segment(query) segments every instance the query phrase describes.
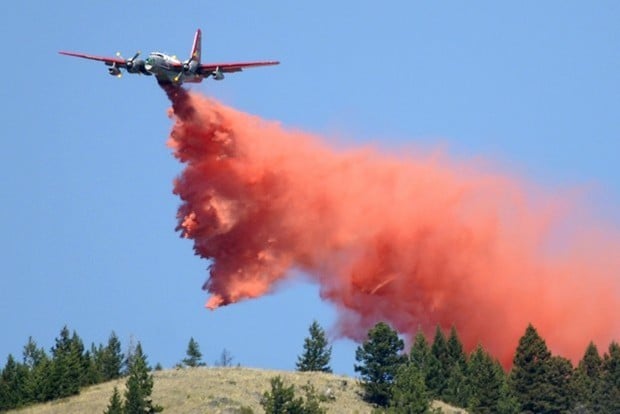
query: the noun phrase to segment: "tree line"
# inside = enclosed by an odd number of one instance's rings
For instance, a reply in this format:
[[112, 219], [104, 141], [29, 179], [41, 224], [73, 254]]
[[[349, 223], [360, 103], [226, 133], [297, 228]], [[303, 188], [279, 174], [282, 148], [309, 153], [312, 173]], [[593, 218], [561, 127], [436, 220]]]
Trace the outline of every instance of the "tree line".
[[[0, 411], [21, 407], [31, 404], [45, 402], [78, 394], [83, 387], [113, 380], [123, 377], [128, 377], [122, 413], [141, 413], [148, 412], [143, 407], [152, 407], [156, 411], [161, 408], [149, 402], [152, 388], [152, 377], [149, 373], [150, 369], [140, 343], [130, 345], [126, 356], [121, 350], [121, 343], [115, 332], [111, 333], [106, 344], [92, 345], [89, 350], [85, 348], [83, 341], [75, 331], [71, 332], [66, 325], [61, 330], [49, 354], [30, 337], [23, 349], [21, 362], [10, 353], [0, 375]], [[117, 400], [121, 401], [119, 393]]]
[[512, 368], [508, 371], [480, 345], [469, 354], [465, 353], [457, 332], [454, 326], [447, 337], [438, 326], [431, 344], [422, 332], [418, 332], [408, 353], [404, 353], [404, 343], [395, 330], [381, 321], [369, 331], [366, 339], [357, 349], [355, 371], [360, 374], [365, 400], [379, 407], [378, 412], [399, 413], [429, 413], [431, 399], [438, 399], [466, 409], [472, 413], [490, 414], [537, 413], [545, 414], [568, 413], [620, 413], [620, 346], [615, 341], [610, 344], [607, 352], [602, 357], [592, 341], [575, 368], [569, 359], [551, 353], [544, 340], [531, 324], [520, 339], [514, 356]]
[[[447, 334], [437, 326], [432, 342], [419, 330], [408, 352], [404, 352], [404, 342], [388, 324], [381, 322], [370, 329], [365, 340], [356, 348], [354, 370], [359, 374], [365, 400], [375, 406], [377, 413], [432, 413], [431, 400], [438, 399], [474, 413], [491, 414], [535, 413], [554, 414], [620, 413], [620, 345], [613, 341], [602, 356], [593, 342], [589, 344], [577, 366], [562, 356], [552, 355], [543, 339], [532, 325], [528, 326], [515, 351], [512, 368], [508, 371], [480, 345], [467, 355], [454, 326]], [[151, 401], [153, 377], [140, 343], [130, 345], [126, 356], [121, 351], [121, 343], [113, 331], [105, 344], [93, 345], [87, 351], [80, 337], [64, 326], [49, 354], [30, 337], [23, 349], [21, 362], [10, 354], [0, 374], [0, 411], [78, 394], [82, 387], [120, 378], [127, 377], [123, 396], [115, 387], [105, 414], [155, 413], [164, 409]], [[319, 394], [309, 385], [302, 387], [303, 397], [296, 395], [295, 387], [285, 385], [279, 376], [271, 379], [271, 389], [262, 395], [261, 404], [267, 414], [320, 414], [326, 411], [320, 404], [331, 397]], [[332, 349], [321, 326], [314, 320], [296, 363], [297, 371], [332, 372], [330, 362]], [[177, 367], [200, 367], [205, 365], [197, 342], [191, 337], [185, 355]], [[229, 366], [232, 358], [225, 349], [218, 365]]]

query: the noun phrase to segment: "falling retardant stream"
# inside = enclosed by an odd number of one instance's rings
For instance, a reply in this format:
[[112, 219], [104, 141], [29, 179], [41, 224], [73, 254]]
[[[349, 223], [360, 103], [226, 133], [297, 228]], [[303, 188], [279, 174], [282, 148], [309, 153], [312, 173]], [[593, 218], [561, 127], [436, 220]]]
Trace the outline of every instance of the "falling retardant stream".
[[505, 174], [495, 173], [478, 164], [458, 162], [438, 155], [391, 155], [371, 149], [345, 150], [331, 148], [324, 140], [236, 110], [201, 95], [179, 88], [165, 87], [172, 104], [170, 115], [174, 122], [168, 144], [184, 167], [173, 188], [182, 201], [178, 211], [178, 231], [193, 241], [196, 254], [210, 261], [209, 274], [203, 288], [211, 294], [206, 306], [211, 309], [271, 293], [280, 281], [302, 272], [319, 285], [321, 297], [339, 309], [335, 333], [360, 341], [377, 321], [386, 321], [409, 339], [420, 329], [431, 336], [437, 324], [446, 330], [455, 325], [468, 351], [480, 343], [508, 367], [517, 344], [528, 323], [534, 324], [553, 351], [578, 361], [591, 339], [602, 349], [619, 336], [620, 235], [604, 223], [598, 223], [578, 207], [575, 197], [546, 194], [533, 185]]

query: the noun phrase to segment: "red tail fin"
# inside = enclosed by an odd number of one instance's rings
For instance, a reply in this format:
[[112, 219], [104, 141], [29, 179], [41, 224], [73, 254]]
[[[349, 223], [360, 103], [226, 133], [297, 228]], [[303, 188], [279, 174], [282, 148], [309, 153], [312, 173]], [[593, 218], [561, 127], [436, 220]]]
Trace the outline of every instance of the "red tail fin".
[[189, 60], [191, 60], [200, 64], [201, 60], [201, 30], [199, 29], [198, 28], [195, 34], [192, 48]]

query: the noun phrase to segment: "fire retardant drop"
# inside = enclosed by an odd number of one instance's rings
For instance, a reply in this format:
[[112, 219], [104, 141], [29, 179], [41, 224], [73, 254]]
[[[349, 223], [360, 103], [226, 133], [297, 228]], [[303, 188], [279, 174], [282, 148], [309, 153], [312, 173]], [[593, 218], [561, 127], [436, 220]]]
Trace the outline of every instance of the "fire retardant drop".
[[285, 128], [179, 88], [166, 88], [173, 105], [170, 113], [174, 123], [168, 144], [185, 168], [175, 182], [174, 192], [183, 200], [178, 212], [178, 231], [193, 241], [196, 254], [210, 261], [209, 276], [203, 288], [211, 294], [206, 306], [211, 309], [271, 293], [278, 282], [301, 270], [319, 285], [321, 297], [338, 308], [337, 334], [359, 340], [377, 321], [386, 321], [409, 339], [420, 329], [430, 335], [438, 324], [445, 330], [455, 325], [468, 351], [480, 343], [507, 366], [528, 323], [534, 324], [553, 351], [578, 361], [590, 340], [605, 348], [619, 333], [620, 236], [576, 209], [571, 197], [544, 194], [533, 186], [504, 174], [493, 173], [477, 163], [460, 163], [437, 154], [393, 156], [372, 149], [338, 150], [329, 147], [322, 138]]

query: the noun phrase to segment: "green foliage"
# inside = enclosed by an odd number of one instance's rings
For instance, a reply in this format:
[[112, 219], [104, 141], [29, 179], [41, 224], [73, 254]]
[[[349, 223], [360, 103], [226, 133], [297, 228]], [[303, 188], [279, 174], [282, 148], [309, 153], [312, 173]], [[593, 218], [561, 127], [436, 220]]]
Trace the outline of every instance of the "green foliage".
[[431, 350], [428, 368], [426, 375], [426, 383], [430, 393], [435, 398], [439, 398], [444, 395], [447, 385], [447, 381], [450, 373], [449, 366], [450, 368], [446, 337], [440, 327], [437, 326]]
[[410, 351], [409, 360], [411, 364], [415, 365], [425, 378], [429, 369], [430, 357], [430, 346], [424, 334], [421, 330], [418, 330], [414, 339], [414, 343], [413, 344]]
[[305, 398], [302, 413], [305, 414], [326, 414], [326, 409], [322, 408], [320, 404], [322, 400], [318, 395], [315, 389], [310, 383], [301, 387], [304, 392]]
[[23, 350], [23, 361], [29, 372], [27, 381], [24, 392], [28, 403], [47, 401], [50, 397], [52, 386], [49, 381], [51, 366], [51, 361], [43, 348], [38, 348], [33, 338], [29, 337], [28, 341]]
[[529, 411], [537, 413], [557, 413], [566, 412], [571, 406], [568, 393], [568, 386], [571, 381], [572, 365], [567, 359], [560, 357], [552, 357], [544, 341], [538, 334], [533, 326], [529, 324], [524, 335], [520, 340], [514, 359], [514, 365], [511, 373], [510, 382], [512, 390], [519, 404], [522, 411]]
[[493, 360], [491, 356], [479, 345], [471, 355], [468, 362], [468, 389], [469, 393], [468, 410], [473, 413], [485, 414], [502, 413], [510, 413], [518, 411], [514, 400], [510, 398], [505, 374], [498, 362]]
[[430, 409], [430, 398], [427, 392], [423, 374], [417, 364], [410, 362], [399, 368], [392, 387], [392, 395], [390, 403], [390, 407], [386, 412], [393, 413], [422, 414], [428, 413]]
[[85, 381], [84, 374], [84, 369], [87, 364], [83, 354], [84, 348], [82, 341], [74, 331], [72, 336], [70, 336], [68, 326], [64, 326], [56, 340], [52, 352], [52, 360], [50, 376], [50, 383], [54, 385], [50, 387], [52, 399], [65, 397], [78, 394], [81, 387]]
[[595, 412], [601, 412], [601, 408], [599, 400], [602, 384], [602, 367], [603, 361], [595, 344], [590, 342], [572, 377], [571, 383], [569, 388], [572, 395], [572, 399], [573, 405], [583, 410]]
[[453, 405], [462, 407], [466, 407], [469, 399], [469, 393], [467, 383], [467, 358], [464, 352], [462, 343], [458, 335], [456, 328], [452, 326], [446, 345], [446, 349], [447, 357], [445, 358], [446, 364], [445, 369], [448, 373], [446, 386], [441, 396], [443, 400]]
[[25, 405], [28, 399], [25, 391], [28, 380], [28, 368], [23, 364], [18, 363], [11, 354], [9, 355], [5, 366], [0, 375], [0, 410], [15, 408]]
[[107, 408], [104, 412], [104, 414], [125, 414], [124, 411], [120, 395], [118, 391], [117, 387], [114, 387], [113, 394], [110, 400], [109, 404]]
[[397, 332], [384, 322], [379, 322], [368, 332], [367, 339], [356, 349], [356, 361], [360, 362], [360, 365], [354, 365], [354, 370], [360, 373], [366, 401], [384, 407], [388, 406], [390, 401], [392, 384], [398, 370], [406, 361], [407, 357], [401, 354], [405, 344], [398, 336]]
[[442, 396], [442, 400], [458, 407], [466, 407], [469, 400], [469, 385], [467, 379], [467, 370], [463, 368], [461, 364], [455, 364], [450, 369], [445, 388]]
[[114, 379], [120, 378], [122, 374], [122, 367], [124, 356], [121, 350], [121, 342], [113, 330], [108, 338], [108, 342], [105, 348], [100, 351], [100, 365], [102, 381], [108, 381]]
[[600, 403], [601, 412], [610, 413], [620, 413], [620, 346], [617, 342], [612, 342], [609, 347], [608, 352], [604, 357], [602, 366], [601, 379], [601, 388], [598, 393], [598, 399]]
[[544, 400], [544, 392], [541, 388], [541, 384], [545, 382], [547, 364], [551, 357], [551, 354], [547, 348], [545, 341], [540, 337], [534, 327], [530, 324], [527, 328], [525, 333], [520, 339], [513, 362], [513, 367], [511, 372], [510, 381], [512, 389], [520, 405], [521, 410], [539, 413], [546, 409], [546, 404]]
[[296, 365], [298, 371], [318, 371], [331, 373], [332, 369], [329, 365], [331, 357], [332, 347], [328, 346], [328, 342], [324, 331], [317, 321], [313, 321], [309, 329], [310, 336], [304, 339], [304, 351], [298, 358]]
[[266, 414], [323, 414], [327, 411], [320, 407], [320, 403], [313, 386], [308, 386], [304, 387], [306, 395], [306, 399], [299, 397], [295, 397], [295, 385], [285, 386], [280, 376], [276, 376], [270, 380], [271, 386], [271, 390], [263, 394], [260, 403]]
[[146, 355], [144, 355], [140, 342], [138, 342], [135, 348], [131, 353], [131, 362], [129, 366], [129, 376], [126, 383], [124, 414], [139, 414], [161, 412], [163, 408], [152, 403], [151, 395], [153, 386], [153, 379], [149, 372]]
[[197, 343], [192, 336], [189, 341], [188, 346], [186, 352], [186, 357], [182, 361], [183, 364], [188, 367], [197, 367], [206, 365], [202, 360], [202, 354]]

